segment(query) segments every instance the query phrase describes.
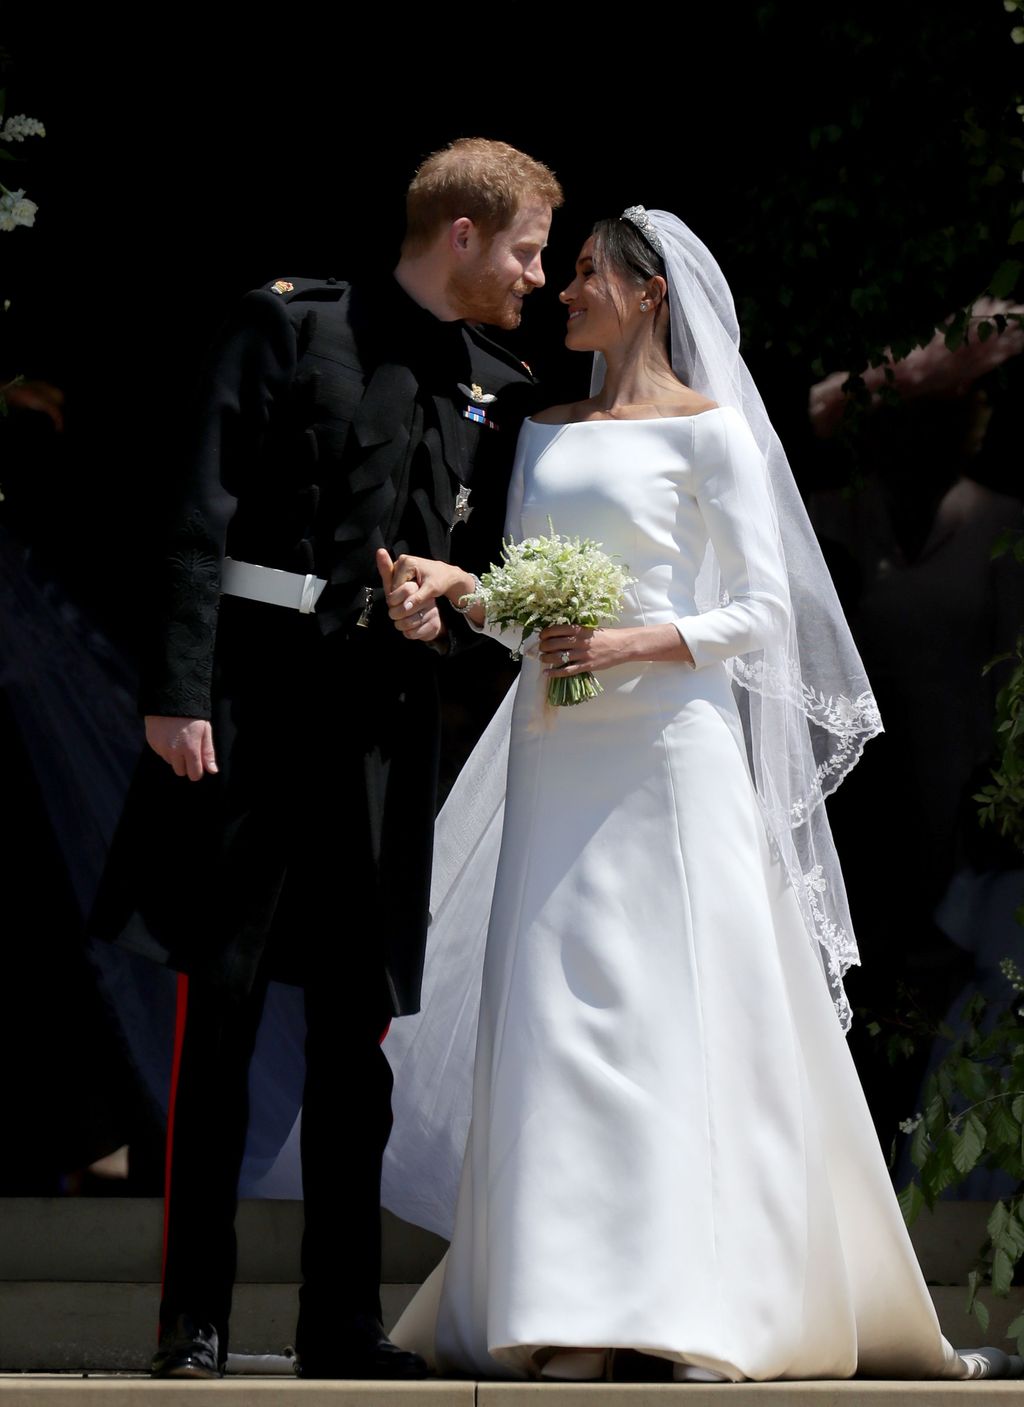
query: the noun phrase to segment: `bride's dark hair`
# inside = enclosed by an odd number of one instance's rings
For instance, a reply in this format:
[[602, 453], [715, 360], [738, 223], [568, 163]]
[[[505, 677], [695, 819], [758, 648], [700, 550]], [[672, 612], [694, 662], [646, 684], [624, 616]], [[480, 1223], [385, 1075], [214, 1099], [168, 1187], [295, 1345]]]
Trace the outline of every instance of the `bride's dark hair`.
[[619, 273], [632, 278], [638, 283], [644, 283], [654, 277], [666, 278], [666, 272], [663, 259], [633, 223], [619, 216], [598, 220], [592, 230], [597, 250]]

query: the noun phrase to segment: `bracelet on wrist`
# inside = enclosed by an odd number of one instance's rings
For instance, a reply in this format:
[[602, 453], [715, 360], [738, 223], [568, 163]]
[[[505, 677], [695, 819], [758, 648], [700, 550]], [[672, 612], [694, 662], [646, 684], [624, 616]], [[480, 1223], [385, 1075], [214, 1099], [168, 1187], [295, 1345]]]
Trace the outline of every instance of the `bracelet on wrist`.
[[462, 603], [467, 597], [480, 591], [481, 585], [479, 578], [474, 574], [472, 574], [473, 585], [472, 592], [464, 593], [455, 601], [449, 601], [453, 609], [460, 614], [467, 614], [472, 608], [472, 603], [463, 605]]

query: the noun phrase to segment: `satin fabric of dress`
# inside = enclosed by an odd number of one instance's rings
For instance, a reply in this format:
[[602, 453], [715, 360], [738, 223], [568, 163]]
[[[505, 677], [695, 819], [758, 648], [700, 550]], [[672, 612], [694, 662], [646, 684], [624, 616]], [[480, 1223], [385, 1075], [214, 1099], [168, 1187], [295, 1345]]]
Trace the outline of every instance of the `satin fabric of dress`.
[[[548, 530], [596, 538], [625, 561], [634, 577], [620, 625], [678, 624], [698, 666], [642, 662], [603, 671], [601, 697], [574, 709], [548, 709], [537, 659], [527, 656], [512, 711], [503, 829], [482, 975], [469, 1133], [448, 1256], [395, 1330], [399, 1339], [426, 1350], [442, 1371], [531, 1377], [554, 1347], [628, 1347], [717, 1371], [732, 1379], [961, 1376], [963, 1366], [941, 1336], [798, 903], [774, 853], [751, 781], [725, 659], [755, 642], [787, 609], [784, 565], [770, 560], [769, 505], [758, 450], [737, 412], [717, 409], [694, 417], [524, 427], [505, 530], [517, 539]], [[730, 602], [698, 615], [692, 591], [709, 535], [720, 559]], [[454, 1093], [458, 1023], [473, 1019], [461, 984], [460, 1017], [445, 1018], [449, 1049], [416, 1077]], [[400, 1110], [395, 1159], [414, 1177], [416, 1138]], [[427, 952], [442, 1005], [446, 955], [443, 929]]]

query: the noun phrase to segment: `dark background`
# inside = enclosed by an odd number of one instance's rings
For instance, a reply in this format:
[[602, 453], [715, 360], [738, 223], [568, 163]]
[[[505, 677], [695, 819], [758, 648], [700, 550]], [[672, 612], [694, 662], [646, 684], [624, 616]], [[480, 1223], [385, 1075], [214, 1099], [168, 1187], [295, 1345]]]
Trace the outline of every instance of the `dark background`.
[[[147, 553], [153, 513], [184, 451], [197, 366], [229, 304], [251, 286], [288, 274], [384, 277], [398, 250], [404, 187], [422, 156], [461, 134], [501, 137], [550, 164], [564, 183], [568, 204], [555, 220], [547, 262], [549, 287], [530, 301], [517, 343], [558, 400], [586, 385], [586, 369], [563, 352], [557, 292], [593, 219], [637, 202], [678, 212], [716, 252], [733, 286], [747, 335], [746, 352], [800, 476], [805, 476], [804, 411], [812, 361], [845, 368], [873, 345], [945, 315], [950, 297], [970, 298], [992, 271], [964, 248], [950, 288], [935, 289], [934, 268], [914, 269], [919, 234], [947, 225], [950, 245], [981, 218], [962, 155], [966, 107], [1011, 94], [1021, 53], [1008, 40], [1010, 20], [994, 0], [966, 21], [962, 5], [899, 6], [853, 21], [800, 22], [786, 6], [737, 4], [715, 19], [697, 20], [692, 5], [661, 13], [463, 10], [418, 30], [385, 7], [328, 19], [324, 10], [300, 6], [271, 25], [233, 24], [220, 10], [181, 9], [163, 18], [13, 19], [1, 40], [9, 54], [7, 111], [43, 118], [48, 136], [15, 149], [31, 159], [17, 180], [41, 206], [35, 228], [5, 234], [0, 249], [0, 292], [12, 300], [0, 341], [0, 370], [46, 378], [67, 394], [67, 428], [62, 441], [23, 421], [7, 436], [5, 517], [119, 632], [133, 628], [133, 555]], [[905, 272], [902, 304], [854, 314], [849, 304], [867, 257]], [[828, 247], [812, 230], [811, 200], [840, 192], [851, 208], [829, 213]]]

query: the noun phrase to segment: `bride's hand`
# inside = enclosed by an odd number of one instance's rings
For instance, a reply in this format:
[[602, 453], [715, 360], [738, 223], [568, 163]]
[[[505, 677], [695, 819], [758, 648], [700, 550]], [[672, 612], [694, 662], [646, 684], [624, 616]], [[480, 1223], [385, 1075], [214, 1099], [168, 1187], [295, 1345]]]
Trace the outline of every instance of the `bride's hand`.
[[[396, 628], [408, 639], [430, 644], [442, 638], [447, 632], [437, 604], [435, 593], [423, 594], [420, 567], [434, 567], [447, 565], [402, 554], [393, 562], [386, 550], [380, 548], [376, 555], [377, 566], [384, 588], [390, 616]], [[421, 598], [415, 607], [406, 607], [405, 602], [414, 594]]]
[[631, 657], [628, 646], [634, 632], [627, 628], [589, 628], [571, 625], [555, 625], [544, 628], [539, 634], [540, 660], [546, 675], [553, 677], [569, 676], [585, 672], [597, 672], [625, 662]]
[[[377, 563], [385, 589], [390, 618], [406, 635], [405, 622], [422, 611], [437, 610], [436, 601], [444, 596], [455, 605], [460, 604], [462, 597], [476, 590], [476, 582], [471, 574], [449, 563], [402, 554], [391, 564], [387, 553], [380, 549], [377, 554]], [[481, 619], [483, 614], [481, 610], [473, 614]], [[389, 566], [391, 571], [390, 580], [387, 573]]]
[[551, 677], [569, 676], [589, 671], [595, 673], [620, 664], [639, 661], [683, 662], [693, 666], [693, 658], [687, 645], [673, 624], [637, 627], [604, 627], [596, 629], [570, 625], [558, 625], [547, 627], [539, 633], [540, 658], [545, 674]]

